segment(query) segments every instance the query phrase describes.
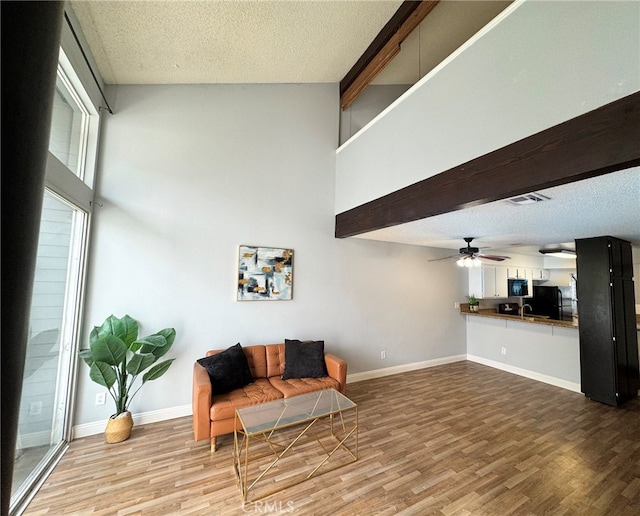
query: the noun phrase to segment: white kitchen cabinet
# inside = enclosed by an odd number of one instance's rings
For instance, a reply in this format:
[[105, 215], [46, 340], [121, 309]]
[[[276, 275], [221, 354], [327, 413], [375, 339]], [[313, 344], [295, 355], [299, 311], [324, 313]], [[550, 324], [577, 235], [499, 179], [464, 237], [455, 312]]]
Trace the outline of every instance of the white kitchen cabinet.
[[520, 267], [509, 267], [507, 268], [508, 278], [517, 279], [528, 279], [527, 272], [528, 272], [526, 268]]
[[543, 269], [533, 268], [535, 269], [530, 269], [529, 274], [529, 279], [543, 281], [545, 281], [549, 279], [549, 270], [547, 269]]
[[485, 277], [486, 271], [484, 267], [480, 268], [468, 268], [468, 279], [469, 287], [468, 294], [474, 296], [479, 299], [486, 297], [484, 293], [485, 289]]
[[497, 298], [507, 298], [507, 270], [505, 267], [483, 266], [481, 268], [469, 268], [469, 294], [475, 295], [478, 299]]
[[495, 297], [500, 298], [508, 298], [508, 276], [506, 267], [495, 267]]

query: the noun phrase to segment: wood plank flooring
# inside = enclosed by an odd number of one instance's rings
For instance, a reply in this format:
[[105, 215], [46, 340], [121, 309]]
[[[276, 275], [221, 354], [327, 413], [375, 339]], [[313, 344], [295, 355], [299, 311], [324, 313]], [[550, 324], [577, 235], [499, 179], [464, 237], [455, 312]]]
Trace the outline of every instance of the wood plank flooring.
[[243, 514], [358, 515], [540, 515], [635, 515], [640, 514], [640, 400], [635, 400], [617, 409], [589, 400], [578, 394], [470, 362], [461, 362], [347, 385], [347, 395], [359, 405], [359, 461], [256, 502], [243, 505], [232, 471], [232, 436], [219, 437], [219, 450], [211, 456], [208, 442], [193, 442], [190, 417], [136, 427], [129, 441], [108, 446], [101, 435], [76, 440], [27, 509], [26, 515], [94, 514], [99, 515], [228, 515]]

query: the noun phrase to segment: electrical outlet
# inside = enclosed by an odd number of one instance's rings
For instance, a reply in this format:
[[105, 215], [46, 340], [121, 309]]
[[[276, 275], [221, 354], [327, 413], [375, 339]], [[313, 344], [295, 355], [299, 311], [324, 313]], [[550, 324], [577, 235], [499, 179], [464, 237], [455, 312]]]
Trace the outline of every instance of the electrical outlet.
[[460, 303], [458, 302], [454, 302], [454, 309], [459, 309], [460, 307]]
[[386, 359], [386, 351], [384, 350], [382, 351], [381, 352], [381, 357], [379, 358], [383, 359]]
[[507, 350], [506, 347], [502, 347], [501, 349], [501, 353], [502, 355], [506, 355], [507, 354]]
[[102, 392], [96, 394], [95, 403], [97, 405], [104, 405], [106, 402], [106, 393]]
[[42, 401], [38, 401], [34, 402], [29, 403], [29, 414], [30, 416], [41, 415], [42, 413]]

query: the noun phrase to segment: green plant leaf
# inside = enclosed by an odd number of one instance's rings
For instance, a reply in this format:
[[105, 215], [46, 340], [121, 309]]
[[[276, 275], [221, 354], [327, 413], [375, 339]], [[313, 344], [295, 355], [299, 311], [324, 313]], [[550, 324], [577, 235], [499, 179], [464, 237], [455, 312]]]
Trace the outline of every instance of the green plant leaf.
[[156, 358], [160, 358], [166, 354], [170, 349], [174, 342], [176, 334], [176, 330], [173, 328], [166, 328], [159, 331], [158, 334], [164, 336], [166, 340], [166, 344], [151, 351], [156, 357]]
[[169, 350], [170, 346], [166, 345], [162, 346], [159, 346], [149, 351], [158, 359], [165, 355]]
[[91, 367], [94, 362], [93, 356], [91, 350], [89, 349], [82, 349], [84, 350], [80, 350], [78, 354], [81, 359], [83, 359], [88, 366]]
[[156, 333], [164, 336], [167, 342], [167, 350], [173, 345], [176, 335], [176, 330], [173, 328], [165, 328]]
[[128, 315], [125, 315], [121, 320], [124, 332], [124, 337], [120, 337], [125, 343], [129, 348], [132, 343], [136, 341], [138, 336], [138, 325], [137, 321], [132, 318]]
[[114, 320], [116, 321], [118, 320], [113, 314], [106, 318], [102, 325], [98, 327], [95, 327], [91, 334], [95, 333], [95, 340], [104, 336], [109, 335], [114, 335], [113, 328]]
[[170, 359], [157, 364], [153, 367], [146, 373], [143, 376], [142, 384], [148, 381], [154, 380], [164, 375], [169, 368], [171, 364], [175, 359]]
[[127, 365], [127, 372], [132, 375], [138, 375], [149, 367], [157, 361], [157, 357], [150, 353], [144, 354], [134, 354], [128, 362]]
[[91, 344], [91, 353], [95, 362], [103, 362], [111, 366], [117, 366], [126, 360], [127, 347], [121, 339], [112, 335], [106, 335]]
[[139, 347], [141, 353], [152, 353], [157, 348], [166, 346], [166, 339], [164, 336], [157, 334], [153, 334], [138, 340], [134, 343]]
[[[176, 330], [173, 328], [166, 328], [146, 338], [147, 340], [152, 338], [152, 342], [155, 343], [155, 347], [147, 346], [143, 346], [141, 351], [154, 354], [156, 358], [160, 358], [168, 352], [173, 344], [176, 334]], [[156, 337], [162, 337], [166, 340], [161, 345], [161, 340]]]
[[136, 321], [126, 314], [121, 320], [112, 314], [104, 322], [102, 326], [94, 328], [97, 338], [103, 337], [108, 335], [112, 335], [118, 337], [128, 346], [137, 339], [138, 329], [138, 325]]
[[94, 362], [91, 367], [90, 372], [90, 377], [93, 381], [110, 389], [113, 386], [117, 379], [116, 373], [111, 366], [103, 362]]

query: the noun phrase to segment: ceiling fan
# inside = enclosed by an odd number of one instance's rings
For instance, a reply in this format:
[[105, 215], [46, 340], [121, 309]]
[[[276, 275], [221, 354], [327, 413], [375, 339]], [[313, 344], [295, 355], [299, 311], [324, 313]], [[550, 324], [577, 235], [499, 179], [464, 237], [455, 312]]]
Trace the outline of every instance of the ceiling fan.
[[464, 240], [468, 245], [459, 249], [459, 254], [428, 261], [436, 261], [458, 257], [456, 264], [463, 267], [477, 267], [482, 264], [481, 260], [483, 259], [495, 261], [503, 261], [510, 258], [509, 256], [497, 255], [491, 255], [480, 253], [480, 249], [477, 247], [472, 247], [471, 244], [473, 237], [465, 237]]

